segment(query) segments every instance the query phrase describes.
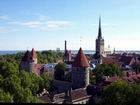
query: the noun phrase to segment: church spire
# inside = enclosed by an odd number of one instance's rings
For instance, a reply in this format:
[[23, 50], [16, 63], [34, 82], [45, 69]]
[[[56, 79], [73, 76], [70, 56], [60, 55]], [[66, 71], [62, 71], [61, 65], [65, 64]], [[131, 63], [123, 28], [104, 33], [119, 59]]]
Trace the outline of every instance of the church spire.
[[102, 37], [101, 24], [101, 17], [99, 17], [99, 24], [98, 35], [98, 39], [101, 39]]

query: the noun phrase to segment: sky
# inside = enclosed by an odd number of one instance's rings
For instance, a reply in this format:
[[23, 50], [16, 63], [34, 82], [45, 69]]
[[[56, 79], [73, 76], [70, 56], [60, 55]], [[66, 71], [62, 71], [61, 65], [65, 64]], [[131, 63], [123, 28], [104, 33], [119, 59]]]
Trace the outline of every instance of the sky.
[[98, 26], [99, 16], [101, 16], [102, 35], [105, 41], [105, 49], [109, 44], [112, 51], [115, 47], [116, 50], [140, 50], [140, 45], [139, 40], [140, 42], [140, 0], [0, 0], [0, 50], [30, 50], [34, 48], [37, 50], [54, 50], [57, 48], [64, 49], [64, 41], [67, 40], [67, 48], [70, 50], [78, 50], [81, 46], [85, 50], [95, 50], [95, 41], [97, 37], [98, 33]]

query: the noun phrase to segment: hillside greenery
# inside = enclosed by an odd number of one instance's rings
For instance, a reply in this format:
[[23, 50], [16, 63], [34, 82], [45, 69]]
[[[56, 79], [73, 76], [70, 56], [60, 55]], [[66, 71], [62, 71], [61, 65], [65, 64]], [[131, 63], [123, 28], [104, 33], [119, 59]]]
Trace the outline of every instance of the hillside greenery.
[[43, 91], [44, 87], [46, 90], [50, 90], [51, 88], [51, 84], [52, 78], [50, 77], [46, 74], [45, 73], [40, 76], [35, 75], [37, 74], [27, 72], [25, 71], [24, 70], [19, 72], [18, 68], [18, 64], [9, 62], [0, 62], [0, 95], [0, 102], [7, 102], [24, 103], [31, 103], [42, 102], [37, 98], [37, 94]]
[[[19, 71], [19, 65], [24, 54], [23, 52], [19, 52], [21, 53], [13, 54], [0, 55], [0, 102], [13, 103], [42, 103], [42, 101], [36, 95], [43, 91], [44, 87], [47, 91], [51, 91], [53, 87], [52, 84], [52, 77], [46, 74], [48, 73], [44, 73], [40, 76], [35, 75], [37, 74], [26, 72], [28, 71], [23, 70]], [[49, 63], [55, 63], [62, 59], [62, 53], [53, 51], [45, 51], [41, 52], [37, 52], [38, 58], [38, 63], [42, 64]]]

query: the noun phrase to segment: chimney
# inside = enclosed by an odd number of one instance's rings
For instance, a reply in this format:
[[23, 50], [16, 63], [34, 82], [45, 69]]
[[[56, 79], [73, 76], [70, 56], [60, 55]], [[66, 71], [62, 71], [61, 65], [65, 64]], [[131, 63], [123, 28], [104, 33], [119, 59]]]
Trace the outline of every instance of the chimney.
[[67, 41], [65, 39], [65, 53], [67, 49]]

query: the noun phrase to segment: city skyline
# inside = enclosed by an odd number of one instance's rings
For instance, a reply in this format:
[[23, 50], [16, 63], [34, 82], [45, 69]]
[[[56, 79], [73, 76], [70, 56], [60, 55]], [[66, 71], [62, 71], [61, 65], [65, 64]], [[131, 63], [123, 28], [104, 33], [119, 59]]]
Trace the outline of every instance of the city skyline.
[[140, 14], [139, 10], [140, 0], [122, 0], [124, 1], [118, 0], [117, 1], [109, 0], [104, 1], [98, 0], [58, 0], [26, 0], [22, 1], [16, 0], [1, 0], [0, 3], [0, 50], [25, 50], [33, 48], [37, 50], [50, 50], [48, 49], [56, 50], [56, 48], [64, 49], [64, 41], [67, 39], [68, 49], [73, 50], [77, 50], [81, 47], [85, 50], [95, 50], [95, 41], [97, 37], [98, 33], [98, 26], [99, 16], [101, 16], [102, 35], [105, 41], [105, 49], [110, 45], [112, 51], [114, 47], [117, 50], [140, 50], [139, 42], [140, 36], [139, 37], [140, 31], [139, 29], [140, 25]]

